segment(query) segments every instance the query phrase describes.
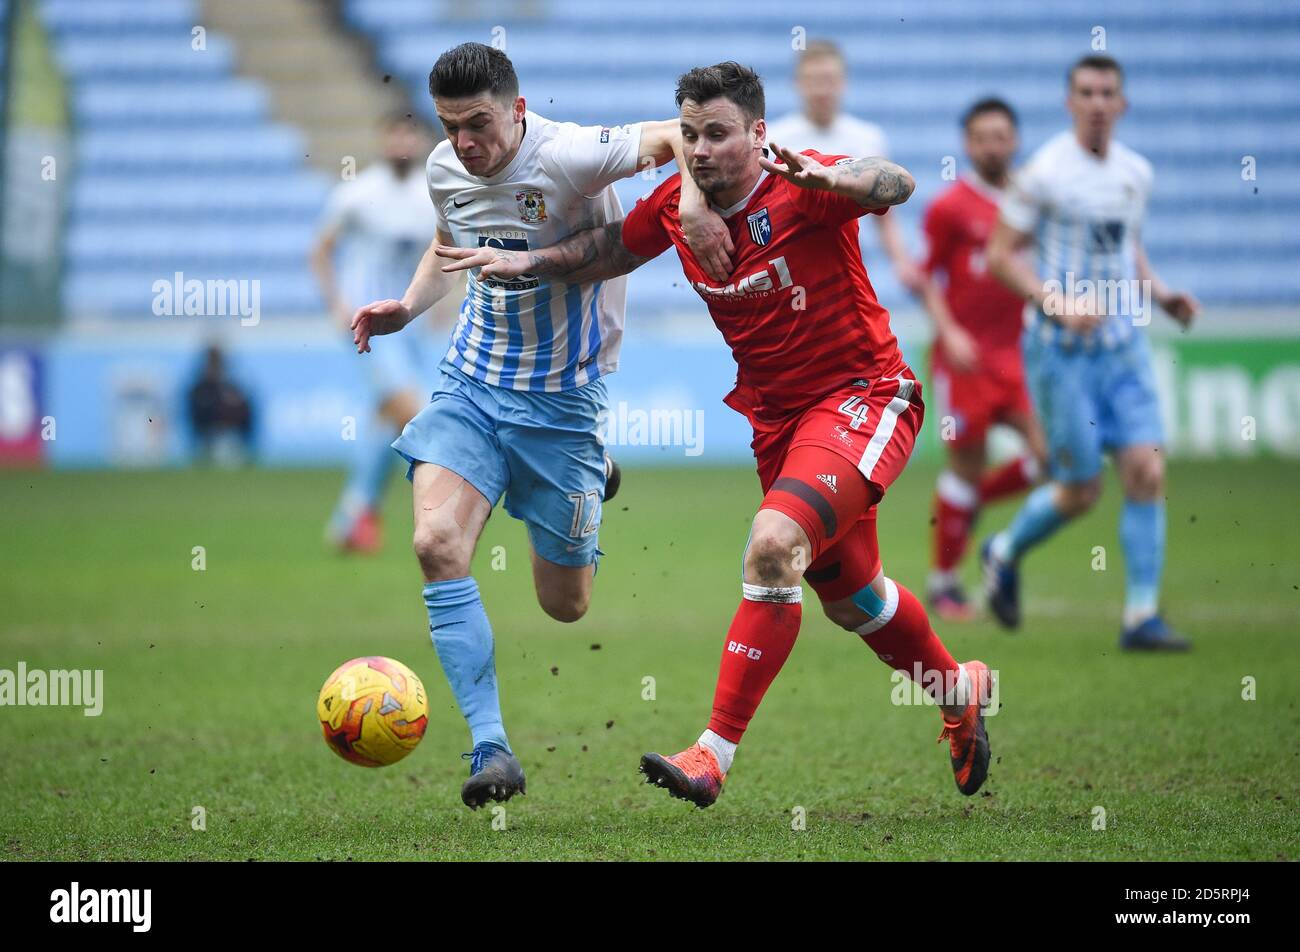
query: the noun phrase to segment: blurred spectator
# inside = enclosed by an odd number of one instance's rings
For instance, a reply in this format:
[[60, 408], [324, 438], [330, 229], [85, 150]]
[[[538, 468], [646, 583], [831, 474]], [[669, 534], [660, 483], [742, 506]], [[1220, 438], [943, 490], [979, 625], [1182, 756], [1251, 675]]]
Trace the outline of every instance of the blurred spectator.
[[198, 447], [198, 460], [202, 463], [212, 463], [225, 467], [237, 466], [247, 462], [251, 455], [252, 414], [249, 399], [241, 387], [228, 376], [223, 353], [217, 345], [207, 347], [203, 366], [197, 379], [188, 392], [189, 418]]
[[[827, 40], [810, 40], [799, 56], [795, 73], [795, 85], [803, 104], [803, 110], [769, 122], [767, 140], [798, 152], [811, 148], [824, 154], [845, 154], [853, 157], [888, 156], [887, 140], [880, 126], [843, 112], [841, 106], [847, 83], [847, 71], [843, 54], [837, 45]], [[890, 260], [899, 283], [913, 293], [923, 286], [923, 276], [908, 252], [896, 216], [892, 214], [870, 216], [876, 225], [881, 244]]]

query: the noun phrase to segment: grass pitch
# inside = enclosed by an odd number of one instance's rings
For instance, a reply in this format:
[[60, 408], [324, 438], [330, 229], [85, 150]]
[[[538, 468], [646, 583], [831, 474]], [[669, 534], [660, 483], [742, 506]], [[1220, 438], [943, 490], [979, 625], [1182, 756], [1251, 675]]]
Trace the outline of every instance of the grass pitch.
[[[939, 629], [958, 659], [978, 657], [1000, 672], [1003, 711], [988, 722], [995, 764], [983, 793], [967, 800], [955, 791], [935, 709], [892, 705], [889, 672], [856, 637], [833, 627], [808, 600], [801, 638], [750, 729], [719, 803], [703, 812], [641, 784], [635, 767], [644, 750], [676, 751], [695, 739], [707, 719], [722, 638], [739, 597], [739, 559], [759, 490], [751, 469], [629, 469], [602, 531], [603, 560], [591, 613], [571, 627], [548, 620], [534, 603], [524, 529], [499, 510], [490, 521], [474, 565], [495, 630], [506, 726], [529, 777], [529, 797], [512, 800], [498, 819], [458, 803], [468, 738], [430, 647], [417, 567], [408, 547], [409, 489], [395, 481], [388, 504], [388, 547], [379, 558], [339, 558], [320, 545], [321, 528], [341, 478], [326, 472], [0, 473], [0, 668], [104, 669], [104, 713], [95, 719], [74, 708], [0, 707], [0, 859], [300, 859], [1297, 859], [1300, 836], [1300, 684], [1296, 631], [1300, 600], [1295, 467], [1277, 463], [1175, 465], [1170, 476], [1167, 614], [1197, 642], [1187, 657], [1128, 657], [1116, 649], [1122, 580], [1114, 480], [1101, 507], [1032, 554], [1025, 565], [1026, 625], [1012, 636], [985, 622]], [[420, 747], [398, 766], [369, 771], [344, 763], [325, 747], [313, 711], [322, 679], [347, 657], [388, 654], [414, 667], [431, 691], [430, 729]], [[882, 507], [881, 539], [888, 572], [919, 592], [924, 585], [932, 469], [910, 468]], [[985, 513], [982, 532], [1006, 523], [1009, 506]], [[1094, 546], [1105, 546], [1107, 570], [1093, 571]], [[1243, 678], [1254, 678], [1256, 700], [1243, 700]], [[193, 570], [194, 547], [203, 546], [207, 568]]]

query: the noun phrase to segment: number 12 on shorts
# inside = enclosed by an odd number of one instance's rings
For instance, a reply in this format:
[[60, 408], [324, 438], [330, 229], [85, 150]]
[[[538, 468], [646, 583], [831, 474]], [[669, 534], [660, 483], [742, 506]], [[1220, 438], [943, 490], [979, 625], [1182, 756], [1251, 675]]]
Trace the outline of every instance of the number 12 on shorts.
[[598, 491], [590, 491], [585, 493], [569, 493], [568, 497], [573, 504], [574, 508], [569, 536], [578, 540], [594, 534], [598, 530], [597, 519], [600, 511], [601, 495]]

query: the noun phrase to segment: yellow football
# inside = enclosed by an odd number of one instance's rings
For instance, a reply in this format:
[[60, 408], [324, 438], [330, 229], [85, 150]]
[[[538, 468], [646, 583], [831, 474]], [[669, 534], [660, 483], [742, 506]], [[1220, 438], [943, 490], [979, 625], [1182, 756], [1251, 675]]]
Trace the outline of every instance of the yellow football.
[[318, 699], [317, 711], [325, 739], [335, 753], [352, 763], [369, 767], [390, 765], [402, 759], [416, 747], [426, 730], [428, 709], [426, 692], [418, 676], [405, 665], [390, 658], [376, 656], [353, 659], [338, 667], [325, 681]]

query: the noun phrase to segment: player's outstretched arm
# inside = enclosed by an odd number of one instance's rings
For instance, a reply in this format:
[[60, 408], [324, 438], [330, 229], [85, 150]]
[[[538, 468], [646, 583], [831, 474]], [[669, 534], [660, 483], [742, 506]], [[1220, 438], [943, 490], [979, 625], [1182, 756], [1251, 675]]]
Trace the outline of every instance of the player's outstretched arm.
[[480, 280], [489, 279], [506, 280], [526, 274], [573, 284], [584, 284], [628, 274], [651, 258], [636, 256], [626, 248], [622, 240], [622, 220], [605, 225], [581, 230], [551, 246], [526, 252], [487, 247], [472, 249], [440, 245], [435, 249], [438, 256], [452, 261], [440, 269], [447, 274], [478, 267]]
[[358, 353], [370, 352], [369, 337], [394, 333], [401, 330], [415, 318], [434, 305], [456, 285], [455, 279], [441, 268], [436, 249], [444, 244], [449, 244], [452, 238], [440, 230], [436, 239], [425, 252], [408, 288], [400, 301], [392, 299], [373, 302], [358, 309], [352, 318], [350, 323]]
[[683, 234], [695, 258], [711, 279], [720, 282], [726, 282], [731, 273], [734, 244], [726, 224], [720, 216], [710, 208], [708, 200], [688, 172], [683, 150], [679, 118], [642, 123], [641, 167], [664, 165], [670, 158], [676, 161], [681, 177], [678, 211]]
[[1136, 266], [1139, 279], [1150, 284], [1152, 298], [1168, 315], [1184, 327], [1189, 327], [1200, 311], [1199, 301], [1188, 292], [1171, 289], [1162, 281], [1151, 265], [1142, 244], [1138, 242], [1135, 250]]
[[915, 190], [915, 181], [906, 169], [880, 156], [841, 160], [841, 164], [826, 166], [809, 157], [770, 142], [769, 147], [784, 164], [779, 165], [765, 157], [759, 159], [760, 165], [770, 173], [778, 175], [801, 187], [830, 191], [846, 196], [866, 208], [879, 208], [903, 204]]

